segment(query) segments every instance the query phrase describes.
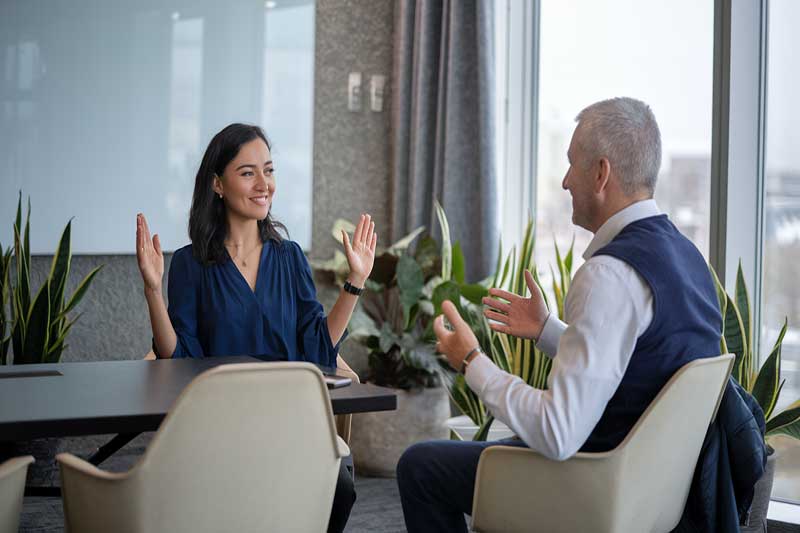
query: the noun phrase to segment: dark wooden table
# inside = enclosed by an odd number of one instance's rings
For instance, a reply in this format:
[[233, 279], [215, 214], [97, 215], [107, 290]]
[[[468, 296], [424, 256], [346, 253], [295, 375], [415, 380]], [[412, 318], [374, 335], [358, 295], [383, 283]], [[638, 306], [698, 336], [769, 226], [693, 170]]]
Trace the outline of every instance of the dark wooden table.
[[[216, 357], [203, 359], [193, 359], [84, 362], [0, 367], [0, 441], [17, 441], [39, 438], [107, 434], [118, 434], [89, 459], [94, 464], [99, 464], [140, 433], [156, 430], [181, 392], [192, 379], [204, 371], [222, 364], [251, 363], [260, 361], [250, 357]], [[333, 413], [338, 414], [395, 410], [397, 399], [393, 390], [368, 384], [353, 383], [349, 386], [330, 390]]]

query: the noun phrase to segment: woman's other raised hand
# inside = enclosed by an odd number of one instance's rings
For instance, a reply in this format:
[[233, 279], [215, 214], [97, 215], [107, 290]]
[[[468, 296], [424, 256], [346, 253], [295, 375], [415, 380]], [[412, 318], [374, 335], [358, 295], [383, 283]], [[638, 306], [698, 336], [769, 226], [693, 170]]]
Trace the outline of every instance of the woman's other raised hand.
[[137, 217], [136, 246], [136, 251], [138, 266], [144, 282], [145, 290], [156, 293], [160, 293], [162, 288], [162, 281], [164, 270], [164, 259], [158, 235], [151, 237], [148, 225], [144, 215], [140, 213]]

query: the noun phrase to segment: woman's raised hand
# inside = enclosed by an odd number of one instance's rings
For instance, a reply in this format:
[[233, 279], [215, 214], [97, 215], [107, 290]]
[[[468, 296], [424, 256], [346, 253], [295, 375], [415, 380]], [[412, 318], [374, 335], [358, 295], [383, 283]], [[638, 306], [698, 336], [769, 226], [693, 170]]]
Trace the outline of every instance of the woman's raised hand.
[[362, 214], [354, 231], [352, 245], [346, 232], [342, 230], [342, 237], [346, 256], [350, 270], [350, 275], [347, 277], [351, 284], [361, 288], [370, 274], [374, 263], [377, 240], [377, 235], [375, 232], [375, 225], [369, 214]]
[[145, 290], [160, 293], [162, 286], [162, 279], [164, 271], [164, 259], [158, 235], [156, 235], [151, 238], [149, 228], [143, 214], [137, 214], [137, 220], [136, 243], [136, 251], [138, 266], [144, 282]]

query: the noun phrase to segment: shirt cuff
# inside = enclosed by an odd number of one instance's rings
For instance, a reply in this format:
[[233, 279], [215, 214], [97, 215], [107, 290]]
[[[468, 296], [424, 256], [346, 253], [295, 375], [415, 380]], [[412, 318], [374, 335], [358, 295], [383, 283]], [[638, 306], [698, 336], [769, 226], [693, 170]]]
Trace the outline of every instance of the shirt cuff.
[[479, 395], [482, 393], [483, 389], [493, 376], [502, 371], [482, 352], [472, 359], [465, 372], [465, 379], [470, 388]]
[[551, 358], [556, 356], [557, 351], [561, 336], [568, 326], [551, 312], [546, 320], [541, 333], [539, 339], [536, 343], [536, 347], [540, 349], [546, 355]]

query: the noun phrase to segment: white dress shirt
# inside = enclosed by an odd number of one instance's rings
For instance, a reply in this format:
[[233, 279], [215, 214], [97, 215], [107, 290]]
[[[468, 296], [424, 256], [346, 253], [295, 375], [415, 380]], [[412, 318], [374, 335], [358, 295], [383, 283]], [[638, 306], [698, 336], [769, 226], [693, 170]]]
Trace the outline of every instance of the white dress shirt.
[[532, 449], [551, 459], [564, 460], [575, 454], [585, 442], [601, 417], [607, 404], [619, 386], [639, 338], [651, 323], [653, 315], [653, 296], [648, 284], [631, 266], [619, 259], [604, 255], [593, 257], [594, 253], [607, 244], [627, 225], [637, 220], [661, 214], [654, 200], [644, 200], [631, 205], [612, 216], [598, 230], [583, 256], [586, 261], [576, 272], [565, 301], [565, 324], [552, 314], [546, 319], [537, 347], [554, 359], [546, 390], [535, 389], [517, 377], [501, 370], [484, 354], [475, 357], [468, 366], [466, 380], [496, 418], [506, 424]]

